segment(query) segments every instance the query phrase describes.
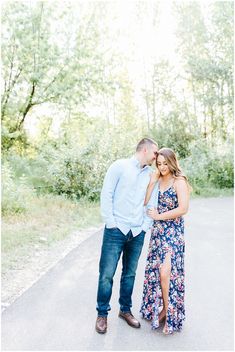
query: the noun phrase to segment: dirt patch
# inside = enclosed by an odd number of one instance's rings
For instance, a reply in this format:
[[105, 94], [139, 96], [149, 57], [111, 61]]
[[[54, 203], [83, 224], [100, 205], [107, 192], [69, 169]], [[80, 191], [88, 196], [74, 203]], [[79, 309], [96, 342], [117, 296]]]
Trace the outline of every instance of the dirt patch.
[[103, 225], [98, 226], [100, 227], [95, 227], [84, 230], [80, 230], [73, 233], [64, 240], [56, 243], [52, 247], [42, 250], [36, 250], [29, 254], [25, 262], [20, 262], [18, 266], [13, 270], [9, 270], [2, 274], [1, 285], [2, 311], [10, 305], [24, 292], [30, 287], [43, 275], [59, 261], [63, 258], [73, 249], [96, 232], [102, 229]]

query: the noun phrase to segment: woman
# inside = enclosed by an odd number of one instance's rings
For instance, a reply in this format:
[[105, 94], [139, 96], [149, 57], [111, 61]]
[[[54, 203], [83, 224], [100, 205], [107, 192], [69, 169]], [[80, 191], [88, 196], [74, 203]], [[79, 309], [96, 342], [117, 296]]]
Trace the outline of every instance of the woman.
[[[143, 293], [143, 298], [140, 312], [143, 318], [152, 321], [152, 329], [158, 328], [160, 323], [164, 322], [163, 334], [169, 334], [182, 329], [182, 324], [185, 318], [184, 297], [184, 222], [182, 215], [186, 214], [188, 210], [190, 188], [186, 176], [184, 176], [179, 166], [175, 153], [170, 148], [163, 148], [158, 151], [158, 155], [156, 161], [157, 170], [159, 174], [158, 184], [159, 188], [157, 209], [152, 209], [148, 210], [148, 215], [154, 220], [152, 229], [146, 266]], [[150, 197], [158, 176], [154, 175], [149, 184], [146, 195], [145, 203], [147, 203]]]

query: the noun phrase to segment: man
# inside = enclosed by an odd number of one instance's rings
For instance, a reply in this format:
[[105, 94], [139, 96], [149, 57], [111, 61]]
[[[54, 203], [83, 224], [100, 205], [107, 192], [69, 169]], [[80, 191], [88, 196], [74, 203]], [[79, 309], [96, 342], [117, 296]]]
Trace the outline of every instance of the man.
[[[104, 235], [99, 266], [99, 280], [97, 298], [97, 306], [98, 316], [96, 322], [96, 331], [99, 333], [106, 333], [107, 329], [107, 321], [108, 311], [111, 309], [109, 304], [112, 292], [113, 278], [122, 252], [123, 255], [122, 260], [122, 272], [120, 284], [120, 296], [119, 300], [120, 308], [119, 317], [124, 319], [129, 325], [136, 328], [140, 328], [140, 323], [134, 317], [131, 312], [132, 302], [131, 298], [133, 289], [138, 260], [143, 246], [145, 234], [152, 222], [151, 218], [146, 215], [144, 204], [146, 191], [152, 171], [151, 166], [156, 159], [157, 151], [157, 143], [149, 138], [144, 138], [137, 145], [135, 155], [129, 159], [120, 159], [114, 162], [109, 168], [105, 177], [101, 194], [101, 213], [105, 223]], [[152, 206], [156, 195], [156, 190], [152, 194], [148, 206]]]

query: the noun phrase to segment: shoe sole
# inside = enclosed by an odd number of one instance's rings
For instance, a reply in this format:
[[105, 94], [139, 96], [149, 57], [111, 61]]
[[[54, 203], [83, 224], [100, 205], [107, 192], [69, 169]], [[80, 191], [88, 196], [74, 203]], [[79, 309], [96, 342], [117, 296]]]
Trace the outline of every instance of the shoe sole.
[[105, 334], [107, 331], [108, 330], [104, 331], [100, 331], [96, 329], [95, 329], [97, 333], [101, 334]]
[[135, 326], [131, 324], [121, 315], [119, 315], [119, 318], [123, 319], [128, 325], [134, 328], [140, 328], [141, 326], [142, 325], [136, 326]]

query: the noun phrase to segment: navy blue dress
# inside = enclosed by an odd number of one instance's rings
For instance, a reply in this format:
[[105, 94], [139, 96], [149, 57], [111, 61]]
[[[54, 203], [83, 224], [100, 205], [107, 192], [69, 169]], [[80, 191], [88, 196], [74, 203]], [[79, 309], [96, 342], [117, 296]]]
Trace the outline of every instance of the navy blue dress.
[[[171, 333], [182, 329], [182, 324], [185, 319], [184, 294], [185, 293], [184, 274], [184, 251], [185, 247], [184, 236], [184, 221], [181, 216], [175, 219], [169, 220], [154, 221], [152, 229], [145, 271], [145, 276], [142, 302], [140, 312], [143, 318], [151, 321], [152, 330], [159, 327], [159, 315], [163, 305], [163, 300], [160, 282], [160, 277], [159, 272], [160, 268], [163, 263], [167, 253], [171, 253], [171, 270], [169, 291], [168, 304], [168, 309], [166, 317], [166, 333]], [[178, 200], [176, 192], [173, 186], [163, 192], [159, 191], [158, 198], [158, 213], [162, 213], [178, 207]]]

